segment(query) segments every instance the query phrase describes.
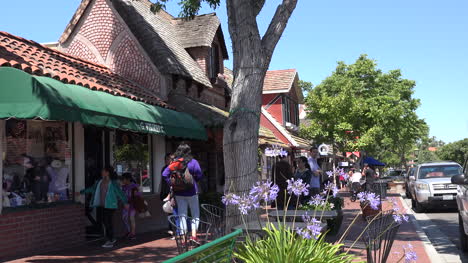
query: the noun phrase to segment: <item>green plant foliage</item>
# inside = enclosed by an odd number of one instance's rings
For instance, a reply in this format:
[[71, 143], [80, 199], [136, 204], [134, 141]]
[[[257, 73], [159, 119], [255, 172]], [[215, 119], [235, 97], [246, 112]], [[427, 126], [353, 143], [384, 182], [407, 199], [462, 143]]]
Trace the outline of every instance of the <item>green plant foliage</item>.
[[327, 202], [326, 201], [325, 205], [319, 205], [319, 206], [307, 204], [299, 207], [299, 210], [323, 210], [327, 211], [336, 210], [342, 209], [344, 206], [344, 200], [342, 197], [336, 196], [338, 197], [329, 196]]
[[246, 263], [258, 263], [262, 262], [277, 263], [295, 263], [299, 262], [304, 263], [339, 263], [356, 262], [356, 257], [340, 252], [340, 244], [335, 245], [325, 242], [323, 234], [318, 240], [312, 239], [305, 239], [297, 235], [292, 231], [280, 225], [279, 229], [275, 229], [272, 225], [270, 229], [265, 229], [266, 235], [264, 239], [258, 240], [252, 240], [248, 238], [239, 248], [235, 253], [235, 257]]
[[405, 164], [408, 152], [415, 147], [416, 141], [427, 134], [428, 127], [426, 123], [416, 115], [416, 110], [420, 104], [419, 100], [412, 97], [415, 85], [414, 81], [402, 78], [401, 70], [392, 70], [386, 73], [377, 68], [376, 62], [365, 55], [361, 55], [354, 64], [347, 65], [343, 62], [339, 62], [334, 72], [308, 93], [305, 103], [309, 111], [307, 117], [310, 121], [310, 125], [300, 127], [302, 136], [319, 141], [337, 144], [339, 151], [353, 151], [358, 150], [365, 151], [374, 156], [385, 151], [389, 155], [382, 155], [381, 161], [396, 159], [396, 163]]
[[424, 136], [419, 142], [418, 140], [417, 147], [418, 153], [416, 158], [418, 163], [420, 163], [436, 161], [440, 160], [439, 156], [433, 151], [429, 151], [430, 146], [431, 147], [438, 149], [446, 144], [443, 141], [439, 140], [435, 137]]
[[466, 139], [461, 140], [451, 143], [449, 143], [439, 148], [436, 153], [441, 160], [453, 161], [458, 163], [463, 166], [464, 162], [464, 161], [468, 154], [468, 138], [464, 138]]
[[[181, 6], [181, 11], [179, 15], [180, 17], [184, 17], [188, 18], [193, 17], [198, 14], [198, 13], [201, 8], [201, 4], [204, 2], [208, 4], [212, 9], [216, 9], [220, 4], [220, 0], [179, 0], [178, 4]], [[155, 0], [151, 7], [151, 11], [153, 12], [157, 12], [162, 9], [166, 9], [166, 3], [172, 0]]]
[[149, 157], [148, 144], [136, 143], [134, 144], [127, 144], [117, 147], [114, 151], [114, 153], [116, 161], [120, 162], [121, 161], [129, 163], [133, 161], [135, 161], [144, 166], [146, 166], [149, 160]]
[[313, 88], [313, 84], [310, 82], [302, 80], [301, 81], [300, 79], [298, 84], [301, 89], [304, 92], [302, 93], [308, 94]]

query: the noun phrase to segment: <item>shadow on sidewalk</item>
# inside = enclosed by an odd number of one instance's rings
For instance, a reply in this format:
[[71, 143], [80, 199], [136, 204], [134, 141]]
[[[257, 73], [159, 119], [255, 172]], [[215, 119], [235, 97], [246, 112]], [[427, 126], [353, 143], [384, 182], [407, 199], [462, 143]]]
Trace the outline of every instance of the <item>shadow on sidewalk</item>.
[[61, 262], [65, 263], [72, 262], [161, 262], [171, 258], [177, 255], [177, 249], [175, 241], [170, 239], [168, 235], [159, 233], [146, 233], [139, 235], [137, 240], [130, 240], [122, 239], [118, 240], [115, 247], [111, 249], [107, 249], [101, 248], [102, 241], [91, 242], [83, 246], [73, 248], [61, 251], [42, 254], [10, 261], [15, 263], [24, 262], [58, 263]]

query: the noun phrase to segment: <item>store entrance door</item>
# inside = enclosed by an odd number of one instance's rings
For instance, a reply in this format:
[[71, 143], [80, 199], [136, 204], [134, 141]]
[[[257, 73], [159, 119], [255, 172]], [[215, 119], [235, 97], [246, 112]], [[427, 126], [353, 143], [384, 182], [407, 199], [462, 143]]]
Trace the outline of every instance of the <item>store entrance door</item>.
[[[92, 126], [86, 126], [84, 134], [85, 140], [85, 186], [90, 187], [94, 185], [94, 183], [100, 179], [100, 173], [105, 165], [109, 164], [109, 132], [104, 129]], [[85, 201], [85, 214], [89, 222], [88, 226], [86, 228], [86, 234], [88, 239], [96, 239], [102, 237], [102, 224], [96, 214], [95, 209], [91, 207], [91, 196], [87, 194]]]

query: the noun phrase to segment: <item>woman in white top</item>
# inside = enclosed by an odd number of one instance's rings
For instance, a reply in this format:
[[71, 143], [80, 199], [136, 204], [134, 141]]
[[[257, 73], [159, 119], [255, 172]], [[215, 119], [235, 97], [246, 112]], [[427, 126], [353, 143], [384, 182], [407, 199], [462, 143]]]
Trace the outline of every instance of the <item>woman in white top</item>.
[[357, 195], [361, 188], [361, 183], [360, 183], [362, 176], [361, 172], [358, 170], [356, 170], [353, 174], [350, 179], [351, 185], [351, 200], [352, 202], [356, 201]]

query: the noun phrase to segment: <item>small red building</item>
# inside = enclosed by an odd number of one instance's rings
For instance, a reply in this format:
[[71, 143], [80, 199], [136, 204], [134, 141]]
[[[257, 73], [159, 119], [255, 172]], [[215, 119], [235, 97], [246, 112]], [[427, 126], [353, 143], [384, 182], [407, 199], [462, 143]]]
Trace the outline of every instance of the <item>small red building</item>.
[[262, 105], [261, 125], [271, 130], [275, 136], [294, 150], [306, 149], [310, 147], [310, 142], [298, 136], [300, 123], [299, 114], [299, 105], [302, 104], [304, 99], [302, 91], [298, 84], [299, 78], [297, 71], [294, 69], [289, 69], [285, 70], [272, 70], [267, 72], [266, 75], [263, 88]]
[[[288, 151], [288, 157], [291, 163], [295, 157], [301, 155], [301, 152], [308, 150], [311, 146], [311, 142], [305, 139], [301, 138], [298, 134], [300, 122], [299, 115], [299, 105], [303, 103], [304, 97], [301, 89], [298, 85], [299, 77], [296, 69], [288, 69], [286, 70], [272, 70], [267, 72], [264, 82], [263, 90], [261, 116], [260, 123], [261, 127], [268, 130], [276, 139], [278, 143], [271, 143], [268, 146], [262, 147], [268, 151], [273, 147], [278, 147], [284, 151]], [[262, 178], [267, 179], [271, 174], [274, 162], [278, 159], [265, 153], [262, 157]], [[265, 131], [261, 129], [260, 135], [265, 134]]]

